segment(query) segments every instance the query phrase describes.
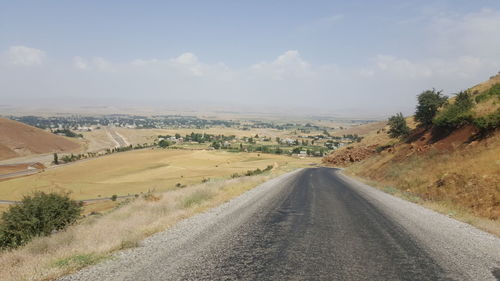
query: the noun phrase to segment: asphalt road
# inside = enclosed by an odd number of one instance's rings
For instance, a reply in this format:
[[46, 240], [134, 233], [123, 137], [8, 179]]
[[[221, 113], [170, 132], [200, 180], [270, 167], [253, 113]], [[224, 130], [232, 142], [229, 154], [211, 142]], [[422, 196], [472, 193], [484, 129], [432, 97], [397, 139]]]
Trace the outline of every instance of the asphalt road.
[[325, 168], [311, 168], [298, 171], [269, 182], [225, 205], [187, 220], [170, 230], [146, 240], [141, 247], [120, 253], [114, 259], [64, 278], [64, 280], [407, 280], [498, 280], [500, 264], [500, 239], [442, 215], [386, 194], [341, 175], [338, 170]]

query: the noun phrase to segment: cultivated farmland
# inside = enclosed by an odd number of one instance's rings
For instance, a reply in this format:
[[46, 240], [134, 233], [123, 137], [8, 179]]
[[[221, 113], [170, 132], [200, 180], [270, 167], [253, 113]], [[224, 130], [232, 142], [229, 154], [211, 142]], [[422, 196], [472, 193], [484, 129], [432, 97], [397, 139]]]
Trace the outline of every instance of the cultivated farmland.
[[191, 150], [147, 149], [115, 154], [45, 171], [36, 175], [0, 182], [0, 198], [6, 200], [19, 200], [24, 195], [36, 190], [71, 192], [71, 197], [75, 199], [104, 198], [115, 194], [119, 196], [144, 193], [150, 191], [163, 191], [176, 188], [180, 186], [196, 184], [205, 180], [227, 178], [236, 173], [243, 175], [247, 170], [264, 169], [269, 165], [274, 165], [275, 169], [284, 167], [288, 168], [306, 165], [317, 160], [311, 158], [301, 159], [285, 156], [269, 154], [245, 153], [234, 153], [221, 151]]

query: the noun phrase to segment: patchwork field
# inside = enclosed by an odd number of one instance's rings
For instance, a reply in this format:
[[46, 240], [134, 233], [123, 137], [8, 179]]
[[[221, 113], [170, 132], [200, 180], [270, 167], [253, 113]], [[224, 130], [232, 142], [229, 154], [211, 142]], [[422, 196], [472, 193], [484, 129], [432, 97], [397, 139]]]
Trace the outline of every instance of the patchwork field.
[[223, 151], [187, 150], [177, 150], [147, 149], [115, 154], [86, 161], [78, 162], [67, 166], [50, 169], [35, 175], [0, 182], [0, 199], [7, 200], [19, 200], [24, 195], [36, 190], [71, 192], [71, 196], [75, 199], [83, 199], [126, 195], [138, 194], [150, 191], [162, 191], [179, 188], [178, 185], [185, 185], [198, 184], [204, 179], [213, 179], [228, 178], [235, 173], [243, 173], [248, 170], [263, 169], [270, 165], [274, 165], [278, 169], [290, 168], [308, 165], [313, 162], [318, 162], [318, 159], [311, 158], [301, 159], [271, 154], [243, 153], [232, 153]]
[[280, 137], [290, 135], [290, 131], [265, 128], [254, 128], [249, 131], [232, 128], [212, 127], [211, 128], [201, 129], [185, 128], [187, 129], [137, 129], [115, 128], [115, 130], [127, 139], [131, 143], [135, 143], [139, 144], [146, 143], [152, 143], [158, 135], [174, 135], [177, 133], [182, 136], [193, 133], [204, 133], [218, 135], [234, 135], [238, 137], [251, 137], [257, 134], [260, 136], [275, 137]]

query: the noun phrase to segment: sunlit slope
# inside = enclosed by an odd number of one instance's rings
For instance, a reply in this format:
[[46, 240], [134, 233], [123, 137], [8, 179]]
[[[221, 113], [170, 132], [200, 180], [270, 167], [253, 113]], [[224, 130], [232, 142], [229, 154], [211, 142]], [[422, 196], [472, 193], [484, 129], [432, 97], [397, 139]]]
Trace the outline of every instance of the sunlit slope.
[[[387, 128], [373, 131], [367, 134], [363, 140], [349, 148], [339, 150], [324, 158], [324, 162], [336, 166], [348, 167], [347, 172], [372, 180], [386, 186], [396, 187], [403, 192], [417, 196], [422, 199], [448, 206], [453, 209], [498, 221], [500, 213], [500, 134], [498, 130], [491, 131], [486, 135], [481, 135], [473, 125], [465, 125], [445, 134], [435, 128], [426, 130], [422, 128], [416, 128], [411, 116], [407, 120], [413, 130], [408, 140], [404, 141], [388, 138], [387, 133]], [[500, 107], [499, 96], [491, 91], [492, 87], [497, 87], [500, 80], [500, 74], [468, 90], [475, 102], [472, 111], [475, 117], [488, 115], [498, 111]], [[487, 94], [492, 96], [484, 98]]]
[[66, 152], [80, 149], [80, 145], [77, 142], [25, 124], [20, 122], [4, 118], [0, 118], [0, 160], [29, 155], [56, 152]]

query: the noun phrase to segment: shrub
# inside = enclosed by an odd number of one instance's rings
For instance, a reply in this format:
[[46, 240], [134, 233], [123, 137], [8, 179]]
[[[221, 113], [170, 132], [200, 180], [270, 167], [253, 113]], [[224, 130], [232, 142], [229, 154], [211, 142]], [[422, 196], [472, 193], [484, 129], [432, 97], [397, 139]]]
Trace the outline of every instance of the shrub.
[[144, 200], [147, 201], [152, 202], [156, 202], [160, 200], [162, 196], [160, 195], [155, 195], [155, 194], [151, 192], [147, 192], [147, 193], [143, 195]]
[[10, 207], [6, 212], [2, 214], [2, 222], [0, 226], [0, 247], [1, 249], [18, 247], [30, 241], [33, 237], [50, 235], [52, 232], [60, 230], [75, 222], [80, 215], [82, 204], [72, 200], [65, 194], [36, 192], [31, 196], [25, 196], [20, 204]]
[[415, 114], [415, 121], [419, 122], [421, 126], [428, 127], [431, 125], [434, 118], [440, 107], [444, 105], [447, 101], [447, 97], [442, 95], [441, 96], [441, 91], [437, 91], [434, 89], [425, 91], [417, 96], [418, 102]]
[[247, 176], [251, 176], [261, 174], [263, 171], [261, 169], [257, 168], [258, 169], [251, 171], [253, 170], [249, 170], [244, 174]]
[[114, 194], [111, 196], [111, 200], [113, 201], [116, 201], [118, 197], [116, 194]]
[[498, 99], [500, 99], [500, 83], [496, 83], [498, 84], [493, 85], [490, 89], [478, 95], [476, 95], [475, 100], [478, 103], [489, 99], [493, 97], [495, 97]]
[[393, 145], [389, 144], [385, 145], [381, 145], [376, 147], [375, 149], [377, 153], [379, 153], [389, 148], [393, 147]]
[[473, 119], [473, 114], [471, 110], [473, 106], [473, 102], [470, 96], [467, 92], [460, 92], [456, 98], [455, 103], [449, 104], [440, 112], [436, 116], [433, 121], [434, 124], [439, 127], [452, 129], [468, 124], [472, 123]]
[[407, 125], [406, 120], [403, 116], [401, 112], [389, 118], [388, 123], [390, 127], [389, 131], [388, 133], [391, 138], [395, 138], [404, 137], [408, 136], [410, 132], [410, 128]]
[[500, 108], [495, 111], [495, 112], [488, 115], [476, 118], [473, 121], [474, 126], [479, 130], [481, 134], [483, 134], [489, 131], [496, 129], [500, 127]]

